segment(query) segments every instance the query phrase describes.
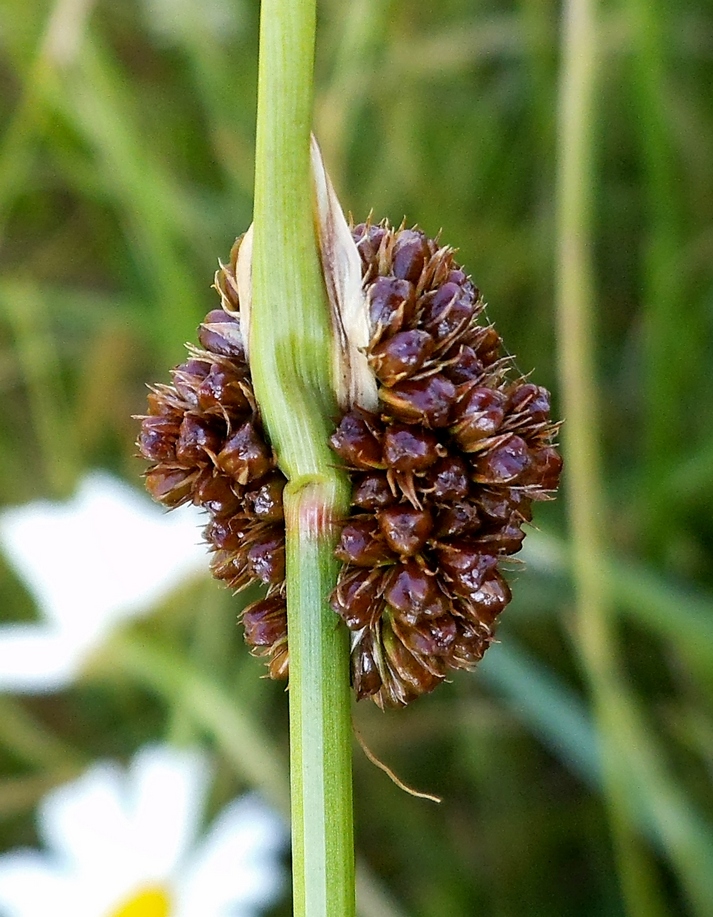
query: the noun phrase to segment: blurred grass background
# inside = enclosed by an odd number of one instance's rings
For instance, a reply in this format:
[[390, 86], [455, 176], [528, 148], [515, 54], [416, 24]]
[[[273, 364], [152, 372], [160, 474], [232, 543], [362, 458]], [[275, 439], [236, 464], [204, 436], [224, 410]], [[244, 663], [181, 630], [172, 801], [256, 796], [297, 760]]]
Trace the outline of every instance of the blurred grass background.
[[[567, 413], [578, 440], [563, 438], [567, 468], [560, 500], [539, 509], [521, 564], [512, 568], [516, 598], [503, 617], [499, 641], [475, 675], [463, 674], [401, 714], [384, 714], [364, 703], [353, 714], [368, 745], [408, 783], [445, 797], [440, 808], [404, 795], [356, 750], [355, 774], [358, 853], [364, 868], [363, 913], [375, 917], [713, 914], [713, 189], [713, 11], [708, 3], [628, 0], [597, 5], [597, 30], [565, 26], [564, 8], [553, 0], [350, 0], [321, 0], [316, 73], [316, 129], [342, 203], [356, 217], [408, 219], [453, 245], [489, 301], [489, 313], [523, 369], [553, 391], [556, 416]], [[216, 263], [251, 219], [258, 10], [257, 0], [3, 1], [0, 23], [0, 502], [13, 505], [41, 495], [66, 498], [86, 469], [105, 466], [140, 487], [133, 414], [143, 411], [146, 380], [164, 380], [216, 296], [209, 289]], [[126, 757], [145, 740], [204, 738], [220, 758], [214, 805], [252, 784], [281, 799], [286, 771], [286, 700], [281, 686], [260, 679], [262, 665], [249, 657], [235, 625], [237, 600], [207, 580], [180, 595], [118, 641], [85, 682], [55, 698], [0, 698], [0, 848], [36, 843], [32, 809], [47, 789], [99, 754]], [[32, 617], [32, 603], [0, 557], [0, 613], [6, 621]], [[592, 441], [583, 465], [577, 457], [580, 430]], [[567, 336], [580, 318], [582, 359]], [[573, 231], [583, 260], [566, 266]], [[594, 82], [577, 66], [594, 58]]]

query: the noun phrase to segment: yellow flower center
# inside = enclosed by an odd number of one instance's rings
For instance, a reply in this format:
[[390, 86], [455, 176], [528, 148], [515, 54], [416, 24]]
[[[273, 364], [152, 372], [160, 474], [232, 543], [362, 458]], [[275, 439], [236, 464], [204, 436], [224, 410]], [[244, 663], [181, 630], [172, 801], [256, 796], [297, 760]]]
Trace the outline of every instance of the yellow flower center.
[[169, 917], [171, 910], [171, 904], [167, 891], [160, 887], [155, 887], [144, 889], [120, 906], [110, 917]]

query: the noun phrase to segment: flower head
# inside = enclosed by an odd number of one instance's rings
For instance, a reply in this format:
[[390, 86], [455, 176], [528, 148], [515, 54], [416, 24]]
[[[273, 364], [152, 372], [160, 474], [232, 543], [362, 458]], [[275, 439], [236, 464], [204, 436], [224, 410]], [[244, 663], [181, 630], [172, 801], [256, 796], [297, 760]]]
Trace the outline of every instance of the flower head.
[[139, 752], [125, 771], [113, 763], [95, 763], [79, 778], [50, 792], [39, 806], [38, 828], [47, 851], [19, 850], [0, 856], [0, 912], [6, 917], [39, 917], [48, 913], [80, 917], [242, 917], [253, 917], [272, 904], [281, 892], [283, 880], [278, 858], [286, 843], [286, 831], [279, 818], [255, 796], [239, 798], [222, 810], [204, 835], [201, 822], [209, 775], [206, 759], [200, 754], [155, 745]]
[[[500, 568], [501, 560], [520, 550], [533, 501], [550, 498], [557, 487], [562, 462], [553, 442], [558, 426], [550, 421], [550, 393], [518, 374], [495, 328], [486, 319], [482, 295], [454, 257], [454, 250], [416, 229], [369, 223], [348, 227], [316, 148], [312, 145], [319, 237], [333, 330], [333, 386], [342, 414], [330, 443], [353, 480], [352, 510], [335, 553], [343, 565], [330, 603], [352, 633], [352, 682], [358, 698], [371, 697], [379, 706], [402, 706], [441, 683], [453, 669], [472, 669], [492, 642], [497, 618], [512, 596]], [[139, 439], [141, 452], [154, 463], [147, 473], [147, 487], [168, 507], [191, 501], [207, 509], [212, 518], [204, 534], [213, 549], [212, 572], [237, 590], [256, 580], [268, 586], [268, 596], [242, 612], [247, 641], [268, 660], [273, 678], [288, 674], [288, 640], [285, 595], [285, 531], [281, 497], [285, 479], [263, 428], [245, 347], [250, 335], [249, 232], [215, 276], [223, 308], [209, 313], [198, 335], [205, 350], [191, 350], [190, 359], [174, 370], [174, 384], [153, 389]]]
[[191, 511], [168, 516], [125, 484], [107, 474], [95, 472], [85, 477], [73, 499], [65, 503], [38, 501], [0, 512], [0, 546], [36, 601], [41, 623], [7, 623], [0, 627], [0, 690], [24, 692], [54, 691], [68, 686], [77, 676], [89, 655], [105, 640], [109, 632], [122, 621], [146, 613], [162, 598], [205, 567], [205, 550], [199, 543], [196, 517]]

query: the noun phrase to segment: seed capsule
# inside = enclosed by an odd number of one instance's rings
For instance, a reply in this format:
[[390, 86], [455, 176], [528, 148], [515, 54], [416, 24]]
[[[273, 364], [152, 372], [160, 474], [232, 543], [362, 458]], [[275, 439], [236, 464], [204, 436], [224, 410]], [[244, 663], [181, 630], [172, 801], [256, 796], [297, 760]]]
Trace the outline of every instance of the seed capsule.
[[368, 295], [368, 302], [371, 324], [381, 332], [387, 331], [392, 333], [401, 329], [405, 322], [409, 321], [413, 315], [415, 307], [415, 300], [413, 286], [406, 280], [380, 277], [371, 285]]
[[198, 335], [201, 345], [209, 352], [232, 358], [241, 362], [245, 362], [245, 348], [239, 321], [221, 309], [209, 312], [200, 327]]
[[477, 459], [474, 466], [475, 480], [488, 484], [502, 484], [515, 481], [525, 470], [530, 462], [529, 452], [526, 442], [519, 436], [511, 435], [493, 448], [481, 454]]
[[384, 598], [390, 607], [403, 614], [419, 613], [435, 600], [436, 594], [436, 584], [433, 576], [427, 574], [414, 560], [409, 560], [396, 566], [390, 574], [389, 584], [384, 594]]
[[384, 543], [379, 531], [378, 523], [372, 519], [356, 519], [343, 527], [340, 541], [335, 553], [338, 558], [344, 562], [360, 567], [370, 567], [388, 560], [388, 555], [385, 551]]
[[381, 586], [379, 576], [374, 575], [372, 570], [357, 568], [341, 580], [334, 592], [331, 602], [333, 609], [342, 617], [349, 628], [355, 631], [370, 625], [382, 614], [384, 604], [380, 596]]
[[506, 398], [500, 391], [480, 386], [475, 386], [469, 390], [455, 409], [456, 423], [452, 429], [453, 435], [465, 452], [475, 451], [482, 445], [482, 441], [496, 434], [504, 420]]
[[390, 486], [386, 474], [375, 472], [363, 476], [357, 483], [352, 496], [352, 504], [366, 510], [373, 510], [380, 509], [395, 502], [396, 498]]
[[142, 426], [137, 443], [143, 456], [152, 462], [164, 462], [175, 460], [175, 449], [180, 427], [180, 420], [169, 414], [167, 415], [145, 417]]
[[220, 412], [234, 419], [251, 411], [251, 404], [249, 396], [250, 389], [243, 380], [240, 374], [228, 367], [214, 364], [208, 374], [201, 383], [197, 391], [197, 399], [198, 405], [202, 411]]
[[398, 383], [392, 387], [381, 389], [380, 399], [390, 413], [397, 419], [410, 423], [419, 422], [430, 428], [435, 428], [448, 426], [456, 396], [456, 389], [452, 382], [440, 373], [423, 379]]
[[383, 450], [384, 458], [388, 466], [396, 471], [409, 472], [415, 472], [424, 470], [432, 465], [439, 457], [440, 453], [438, 441], [435, 436], [427, 431], [400, 424], [394, 424], [384, 433]]
[[394, 553], [403, 557], [415, 555], [424, 545], [433, 527], [433, 521], [430, 513], [407, 505], [396, 505], [388, 508], [377, 515], [380, 529], [388, 546]]
[[285, 575], [285, 545], [284, 532], [278, 529], [274, 531], [269, 529], [260, 540], [249, 549], [246, 560], [248, 571], [253, 578], [262, 582], [267, 585], [279, 585], [283, 582]]
[[287, 618], [285, 602], [283, 596], [276, 595], [257, 601], [246, 607], [242, 615], [246, 641], [251, 645], [256, 647], [271, 646], [287, 636]]
[[367, 422], [365, 412], [352, 412], [345, 415], [330, 440], [332, 448], [350, 467], [366, 470], [383, 467], [382, 449], [378, 440]]
[[283, 492], [286, 481], [280, 473], [274, 473], [264, 480], [256, 487], [245, 491], [244, 498], [244, 503], [246, 511], [260, 521], [274, 523], [283, 520]]
[[414, 329], [395, 334], [373, 348], [370, 352], [370, 364], [382, 384], [387, 386], [392, 385], [412, 375], [421, 368], [433, 352], [435, 345], [433, 337], [426, 331]]
[[250, 481], [258, 480], [270, 470], [273, 464], [269, 447], [259, 435], [251, 422], [245, 422], [227, 442], [216, 458], [218, 466], [223, 472], [236, 480], [239, 484], [246, 484]]
[[394, 243], [392, 254], [392, 269], [394, 277], [408, 281], [413, 284], [417, 283], [431, 254], [427, 239], [422, 232], [414, 230], [403, 230], [398, 235]]
[[215, 455], [216, 450], [220, 450], [222, 443], [221, 431], [216, 426], [212, 418], [192, 413], [186, 413], [181, 424], [175, 450], [176, 458], [179, 463], [186, 466], [208, 462], [211, 456]]
[[476, 311], [475, 303], [471, 291], [456, 283], [448, 282], [441, 286], [425, 307], [423, 313], [423, 321], [425, 329], [431, 333], [437, 340], [442, 341], [453, 336], [463, 329], [468, 326]]
[[215, 517], [233, 516], [239, 512], [242, 504], [242, 495], [239, 487], [235, 488], [231, 480], [213, 468], [206, 468], [198, 477], [194, 486], [194, 503], [205, 508]]

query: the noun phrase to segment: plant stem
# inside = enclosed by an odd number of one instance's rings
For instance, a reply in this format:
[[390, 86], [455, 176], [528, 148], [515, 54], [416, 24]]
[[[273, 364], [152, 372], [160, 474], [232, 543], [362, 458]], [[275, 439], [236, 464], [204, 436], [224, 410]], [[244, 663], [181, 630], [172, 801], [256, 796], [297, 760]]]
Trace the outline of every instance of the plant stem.
[[309, 139], [312, 114], [312, 81], [315, 27], [315, 0], [263, 0], [261, 11], [250, 345], [251, 368], [257, 399], [280, 466], [289, 480], [285, 492], [288, 622], [290, 658], [290, 719], [294, 916], [303, 917], [350, 917], [355, 911], [351, 768], [351, 740], [347, 634], [326, 602], [336, 578], [335, 546], [337, 521], [348, 510], [349, 486], [327, 445], [337, 411], [331, 384], [331, 326], [315, 237]]
[[627, 691], [617, 663], [616, 638], [601, 576], [603, 500], [600, 471], [593, 338], [592, 194], [594, 183], [593, 129], [595, 122], [595, 96], [597, 37], [594, 0], [566, 0], [560, 86], [559, 136], [557, 297], [558, 305], [560, 362], [567, 454], [570, 523], [573, 546], [573, 572], [577, 596], [576, 641], [590, 685], [601, 742], [604, 786], [624, 897], [629, 915], [661, 914], [660, 900], [656, 897], [651, 869], [625, 813], [629, 788], [624, 763], [626, 738], [622, 726], [630, 714], [625, 701]]

